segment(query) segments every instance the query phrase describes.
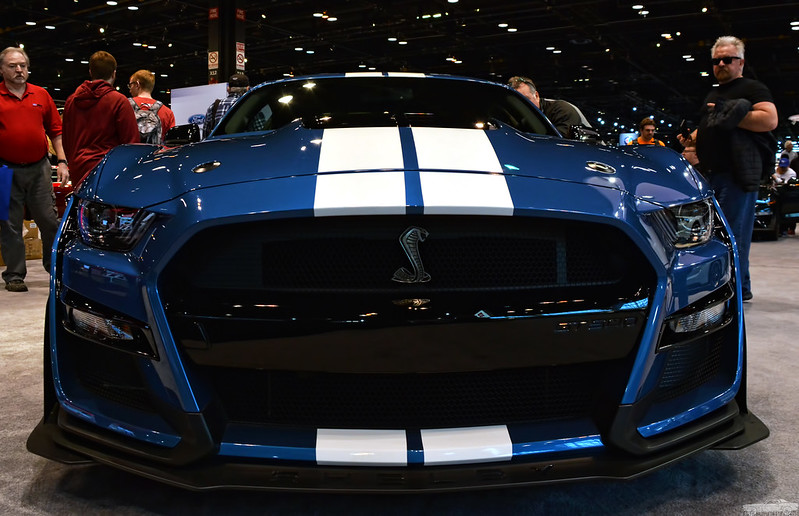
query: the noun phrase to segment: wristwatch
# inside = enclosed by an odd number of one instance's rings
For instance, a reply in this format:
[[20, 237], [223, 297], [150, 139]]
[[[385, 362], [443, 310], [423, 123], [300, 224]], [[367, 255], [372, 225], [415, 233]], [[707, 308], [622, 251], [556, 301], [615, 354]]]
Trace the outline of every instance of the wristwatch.
[[62, 164], [68, 165], [68, 163], [66, 159], [58, 159], [57, 162], [57, 164]]

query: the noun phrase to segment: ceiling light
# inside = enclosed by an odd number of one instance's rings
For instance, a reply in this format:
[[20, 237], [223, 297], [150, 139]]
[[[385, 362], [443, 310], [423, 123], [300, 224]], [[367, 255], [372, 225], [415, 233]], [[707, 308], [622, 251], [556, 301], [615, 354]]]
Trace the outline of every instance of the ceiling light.
[[160, 77], [168, 77], [168, 74], [160, 74]]
[[448, 3], [453, 3], [451, 4], [458, 3], [459, 0], [448, 0]]
[[393, 42], [397, 41], [397, 38], [395, 37], [388, 37], [387, 40], [391, 42]]
[[640, 15], [645, 16], [649, 14], [649, 11], [647, 10], [643, 10], [639, 11], [639, 13]]
[[80, 63], [83, 64], [89, 64], [89, 61], [87, 60], [81, 60]]
[[442, 16], [441, 13], [435, 13], [437, 14], [433, 14], [433, 18], [440, 18]]
[[555, 49], [557, 50], [553, 50], [553, 54], [558, 54], [563, 53], [561, 52], [563, 51], [559, 50]]
[[102, 26], [101, 28], [100, 26], [99, 31], [101, 34], [105, 32], [105, 30]]
[[295, 47], [294, 50], [297, 51], [302, 51], [305, 49], [302, 47]]
[[632, 6], [632, 9], [637, 10], [643, 9], [644, 6], [640, 4], [636, 4]]
[[292, 95], [287, 95], [278, 99], [278, 102], [284, 104], [288, 104], [292, 101], [293, 97]]
[[401, 45], [407, 45], [407, 41], [398, 41], [398, 44]]
[[508, 24], [506, 23], [499, 23], [498, 26], [500, 28], [504, 28], [508, 27]]
[[266, 19], [266, 14], [261, 14], [261, 18], [264, 19]]
[[316, 52], [313, 50], [306, 50], [306, 54], [313, 54]]
[[46, 25], [45, 28], [50, 30], [54, 30], [56, 27], [52, 25]]
[[792, 26], [796, 26], [799, 25], [799, 21], [794, 21], [790, 22], [791, 27]]
[[793, 26], [791, 29], [795, 31], [798, 30], [799, 30], [799, 25], [797, 26]]
[[128, 9], [134, 11], [139, 9], [139, 7], [137, 6], [132, 5], [127, 7]]
[[68, 62], [74, 62], [74, 59], [72, 58], [65, 58], [65, 61]]
[[506, 30], [509, 32], [517, 32], [518, 29], [516, 28], [510, 27]]
[[31, 26], [35, 26], [36, 24], [36, 22], [32, 21], [26, 21], [26, 25]]
[[547, 47], [546, 46], [546, 50], [550, 51], [555, 50], [555, 47], [551, 46]]
[[105, 3], [110, 6], [114, 6], [118, 5], [118, 2], [113, 0], [109, 0]]
[[314, 14], [313, 12], [313, 17], [315, 17], [319, 18], [325, 15], [321, 12], [315, 12]]
[[703, 7], [701, 10], [702, 13], [706, 13], [708, 12], [708, 8], [707, 7]]
[[366, 65], [364, 63], [360, 63], [359, 66], [359, 68], [366, 68]]
[[134, 41], [133, 46], [141, 47], [143, 43], [135, 42]]
[[148, 45], [150, 46], [144, 45], [148, 47], [147, 48], [153, 49], [158, 48], [154, 45]]
[[337, 21], [337, 17], [329, 17], [328, 16], [327, 21], [332, 22]]

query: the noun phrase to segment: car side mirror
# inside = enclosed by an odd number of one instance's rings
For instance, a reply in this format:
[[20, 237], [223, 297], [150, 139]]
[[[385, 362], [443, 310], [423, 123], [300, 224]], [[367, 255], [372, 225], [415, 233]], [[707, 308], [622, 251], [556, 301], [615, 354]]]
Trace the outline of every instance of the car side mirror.
[[599, 132], [592, 128], [580, 125], [574, 125], [570, 127], [568, 138], [571, 139], [585, 142], [605, 144]]
[[201, 138], [199, 125], [195, 123], [176, 126], [167, 131], [164, 140], [164, 145], [172, 147], [199, 142]]

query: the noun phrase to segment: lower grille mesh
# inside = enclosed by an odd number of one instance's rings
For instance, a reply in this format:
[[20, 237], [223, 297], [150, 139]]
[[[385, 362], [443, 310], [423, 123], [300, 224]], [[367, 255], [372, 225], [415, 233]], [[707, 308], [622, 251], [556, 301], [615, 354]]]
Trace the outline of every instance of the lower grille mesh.
[[607, 374], [618, 369], [619, 363], [611, 363], [468, 373], [371, 375], [365, 374], [304, 373], [214, 368], [203, 368], [230, 420], [247, 423], [350, 428], [421, 428], [454, 427], [586, 417], [599, 398], [618, 398], [619, 392], [601, 392], [600, 370]]
[[[671, 350], [659, 382], [655, 400], [657, 402], [673, 399], [697, 388], [717, 376], [723, 365], [725, 335], [728, 330], [716, 332], [695, 342], [678, 346]], [[735, 352], [727, 355], [737, 355], [737, 351], [728, 345], [728, 349]]]

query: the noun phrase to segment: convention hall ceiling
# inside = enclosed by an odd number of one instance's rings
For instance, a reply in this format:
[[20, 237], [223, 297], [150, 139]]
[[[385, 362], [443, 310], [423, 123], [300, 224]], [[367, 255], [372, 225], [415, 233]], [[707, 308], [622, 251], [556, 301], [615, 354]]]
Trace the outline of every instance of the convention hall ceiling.
[[[747, 42], [745, 74], [765, 82], [774, 93], [781, 121], [780, 136], [799, 135], [799, 125], [790, 124], [788, 117], [799, 113], [799, 16], [795, 1], [692, 0], [592, 1], [570, 0], [453, 0], [320, 1], [282, 0], [240, 1], [232, 3], [245, 10], [246, 71], [253, 82], [309, 73], [369, 70], [401, 70], [457, 74], [502, 81], [517, 73], [532, 77], [545, 97], [564, 98], [582, 107], [590, 118], [604, 120], [609, 133], [614, 123], [635, 124], [645, 115], [656, 115], [663, 131], [683, 118], [694, 119], [701, 101], [714, 82], [709, 60], [711, 44], [719, 35], [736, 34]], [[116, 2], [93, 0], [27, 1], [3, 0], [0, 19], [0, 46], [24, 44], [32, 59], [31, 82], [49, 87], [55, 98], [63, 100], [88, 76], [86, 61], [95, 50], [108, 50], [118, 59], [121, 91], [131, 72], [146, 67], [157, 73], [156, 96], [166, 99], [170, 89], [207, 83], [208, 14], [210, 2], [170, 0], [120, 0]]]

